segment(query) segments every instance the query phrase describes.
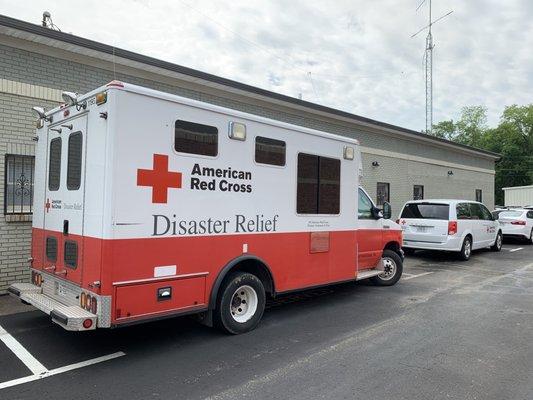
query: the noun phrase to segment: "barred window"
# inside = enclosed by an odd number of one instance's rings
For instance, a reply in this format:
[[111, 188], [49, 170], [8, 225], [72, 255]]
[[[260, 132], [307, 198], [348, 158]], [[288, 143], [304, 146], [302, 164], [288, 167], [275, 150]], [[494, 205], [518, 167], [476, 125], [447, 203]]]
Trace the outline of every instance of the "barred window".
[[46, 256], [48, 260], [52, 262], [56, 262], [57, 260], [57, 239], [54, 237], [50, 236], [46, 238]]
[[6, 154], [5, 158], [4, 181], [4, 215], [23, 214], [32, 214], [34, 182], [34, 172], [35, 156]]
[[77, 267], [78, 255], [78, 249], [77, 242], [69, 240], [67, 240], [64, 244], [64, 262], [66, 266], [74, 269]]

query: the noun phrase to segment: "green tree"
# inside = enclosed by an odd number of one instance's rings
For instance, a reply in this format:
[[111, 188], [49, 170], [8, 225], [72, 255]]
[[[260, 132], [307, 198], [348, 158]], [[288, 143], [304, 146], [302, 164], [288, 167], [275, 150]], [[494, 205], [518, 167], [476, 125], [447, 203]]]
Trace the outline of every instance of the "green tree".
[[533, 183], [533, 104], [524, 106], [512, 105], [504, 109], [498, 126], [491, 129], [487, 127], [486, 108], [481, 106], [462, 107], [460, 119], [456, 122], [452, 120], [441, 121], [433, 127], [433, 134], [438, 137], [479, 148], [499, 153], [502, 157], [500, 161], [496, 163], [495, 190], [495, 196], [496, 204], [504, 204], [502, 187], [528, 185]]

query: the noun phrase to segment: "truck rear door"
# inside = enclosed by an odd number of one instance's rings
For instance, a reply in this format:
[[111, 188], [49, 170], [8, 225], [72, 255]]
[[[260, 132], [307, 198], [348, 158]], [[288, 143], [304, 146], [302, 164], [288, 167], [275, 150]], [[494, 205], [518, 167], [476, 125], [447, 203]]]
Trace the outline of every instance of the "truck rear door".
[[82, 278], [83, 260], [84, 185], [85, 165], [85, 147], [87, 124], [87, 116], [83, 115], [53, 125], [48, 129], [47, 144], [47, 163], [45, 195], [43, 252], [44, 267], [48, 272], [52, 272], [58, 276], [79, 284]]

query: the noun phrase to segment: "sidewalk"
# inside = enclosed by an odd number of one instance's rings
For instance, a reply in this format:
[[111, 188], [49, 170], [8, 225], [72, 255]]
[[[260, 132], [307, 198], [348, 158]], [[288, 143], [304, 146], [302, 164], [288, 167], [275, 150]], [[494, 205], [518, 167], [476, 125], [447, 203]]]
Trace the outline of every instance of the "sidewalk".
[[7, 295], [0, 295], [0, 316], [2, 316], [19, 313], [35, 310], [33, 306], [24, 304], [19, 300], [11, 296], [6, 294]]

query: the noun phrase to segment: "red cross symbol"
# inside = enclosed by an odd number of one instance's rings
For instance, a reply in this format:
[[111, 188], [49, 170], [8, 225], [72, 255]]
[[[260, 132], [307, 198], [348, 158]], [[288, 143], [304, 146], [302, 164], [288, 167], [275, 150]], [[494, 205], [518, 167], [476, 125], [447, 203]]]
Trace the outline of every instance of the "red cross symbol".
[[45, 204], [45, 208], [47, 213], [48, 213], [51, 206], [51, 205], [48, 198], [47, 199], [47, 200]]
[[152, 187], [152, 203], [167, 203], [168, 188], [181, 188], [182, 178], [182, 174], [177, 172], [169, 172], [168, 167], [168, 155], [154, 154], [153, 157], [153, 170], [139, 169], [137, 171], [137, 186], [148, 186]]

